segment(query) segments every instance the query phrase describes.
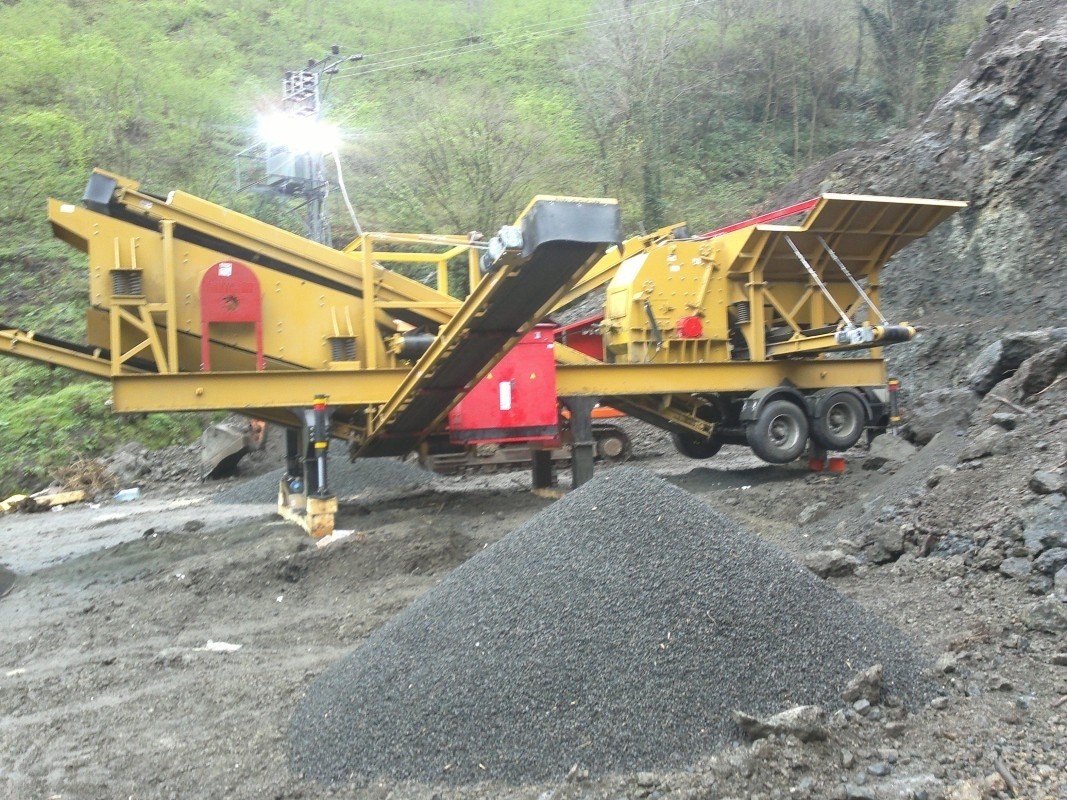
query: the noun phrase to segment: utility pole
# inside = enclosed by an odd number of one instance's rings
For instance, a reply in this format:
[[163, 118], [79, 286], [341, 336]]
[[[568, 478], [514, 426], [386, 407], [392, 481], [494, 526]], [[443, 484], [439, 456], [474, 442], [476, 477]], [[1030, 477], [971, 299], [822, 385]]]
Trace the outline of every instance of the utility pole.
[[[318, 60], [311, 59], [303, 69], [285, 72], [280, 111], [260, 121], [259, 141], [237, 155], [238, 188], [291, 199], [298, 203], [297, 210], [304, 209], [307, 238], [332, 246], [332, 240], [326, 206], [330, 185], [326, 170], [325, 156], [333, 153], [336, 144], [326, 140], [327, 129], [322, 118], [322, 101], [324, 76], [336, 75], [341, 64], [362, 59], [362, 55], [341, 56], [339, 45], [334, 45], [326, 56]], [[242, 161], [252, 161], [253, 173], [246, 182], [241, 171]]]

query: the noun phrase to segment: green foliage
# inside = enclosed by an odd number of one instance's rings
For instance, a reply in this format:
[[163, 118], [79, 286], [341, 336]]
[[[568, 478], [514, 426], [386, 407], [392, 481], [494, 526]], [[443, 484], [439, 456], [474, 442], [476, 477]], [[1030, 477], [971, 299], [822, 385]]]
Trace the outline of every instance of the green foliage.
[[71, 462], [79, 455], [95, 456], [107, 453], [125, 442], [136, 441], [149, 448], [193, 441], [200, 433], [207, 418], [191, 414], [119, 416], [112, 413], [108, 404], [109, 386], [79, 379], [35, 365], [0, 363], [0, 486], [7, 494], [33, 490], [46, 483], [54, 470]]

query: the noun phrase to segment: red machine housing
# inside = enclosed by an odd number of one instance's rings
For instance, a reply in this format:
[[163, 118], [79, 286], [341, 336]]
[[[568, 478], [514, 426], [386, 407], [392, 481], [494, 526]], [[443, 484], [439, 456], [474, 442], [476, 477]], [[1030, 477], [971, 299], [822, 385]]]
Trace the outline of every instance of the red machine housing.
[[595, 316], [584, 319], [556, 328], [555, 333], [557, 339], [563, 344], [588, 356], [604, 362], [605, 352], [602, 336], [597, 328], [598, 324], [603, 320], [603, 313]]
[[448, 424], [450, 439], [454, 444], [534, 442], [555, 445], [559, 443], [559, 420], [557, 404], [553, 325], [542, 324], [534, 327], [449, 413]]

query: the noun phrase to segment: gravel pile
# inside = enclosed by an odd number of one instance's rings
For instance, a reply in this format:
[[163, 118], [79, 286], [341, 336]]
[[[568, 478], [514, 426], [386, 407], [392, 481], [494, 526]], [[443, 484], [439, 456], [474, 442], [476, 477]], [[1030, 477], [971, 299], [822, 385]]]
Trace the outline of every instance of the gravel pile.
[[[369, 490], [407, 491], [432, 481], [434, 476], [416, 465], [405, 463], [389, 458], [360, 459], [351, 462], [346, 455], [338, 453], [329, 456], [328, 469], [328, 482], [331, 492], [339, 498], [351, 497]], [[281, 468], [236, 484], [220, 491], [212, 497], [213, 502], [224, 504], [271, 503], [277, 500], [279, 482], [285, 474], [285, 469]]]
[[389, 779], [456, 784], [491, 779], [517, 783], [560, 778], [576, 763], [596, 774], [682, 766], [739, 735], [730, 717], [735, 709], [762, 715], [805, 702], [840, 707], [839, 693], [853, 674], [875, 663], [884, 664], [886, 691], [914, 703], [923, 695], [922, 659], [909, 641], [788, 557], [685, 492], [636, 467], [610, 469], [462, 565], [311, 684], [290, 722], [291, 768], [309, 778], [329, 782]]

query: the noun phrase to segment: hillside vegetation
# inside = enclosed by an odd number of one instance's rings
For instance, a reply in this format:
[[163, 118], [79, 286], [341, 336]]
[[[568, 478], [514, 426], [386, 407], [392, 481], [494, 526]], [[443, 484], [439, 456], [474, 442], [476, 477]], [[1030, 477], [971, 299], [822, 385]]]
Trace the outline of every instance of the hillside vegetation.
[[[490, 231], [511, 220], [535, 192], [619, 197], [628, 233], [686, 219], [697, 229], [736, 219], [801, 168], [846, 146], [887, 135], [929, 104], [982, 26], [986, 1], [958, 0], [407, 0], [168, 2], [164, 0], [16, 0], [0, 5], [0, 148], [6, 168], [0, 174], [1, 321], [79, 338], [84, 304], [83, 256], [52, 240], [43, 212], [48, 195], [77, 201], [93, 165], [136, 178], [153, 192], [179, 188], [301, 231], [299, 215], [236, 189], [234, 156], [253, 140], [256, 116], [278, 102], [282, 74], [340, 44], [342, 54], [364, 54], [363, 60], [348, 62], [325, 85], [326, 116], [344, 131], [340, 157], [350, 194], [365, 229], [443, 232]], [[101, 453], [127, 437], [163, 441], [195, 431], [194, 420], [93, 423], [107, 396], [106, 385], [63, 389], [75, 378], [0, 360], [0, 493], [41, 479], [73, 450]], [[333, 217], [335, 242], [350, 239], [354, 229], [339, 205]], [[27, 431], [27, 403], [34, 403], [29, 429], [42, 431], [53, 447], [40, 447]], [[74, 438], [60, 430], [71, 418], [85, 421]]]

